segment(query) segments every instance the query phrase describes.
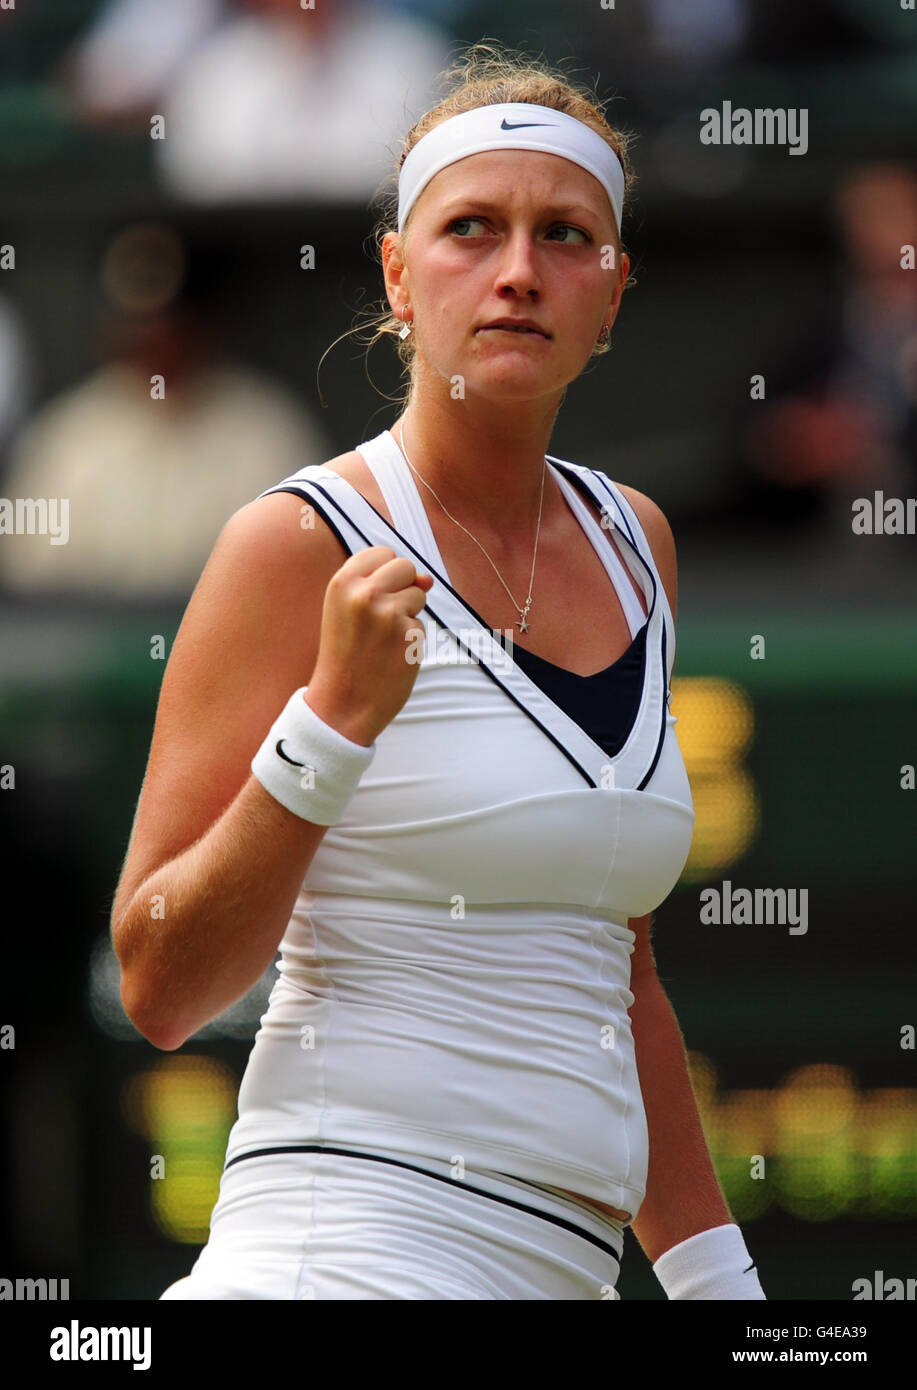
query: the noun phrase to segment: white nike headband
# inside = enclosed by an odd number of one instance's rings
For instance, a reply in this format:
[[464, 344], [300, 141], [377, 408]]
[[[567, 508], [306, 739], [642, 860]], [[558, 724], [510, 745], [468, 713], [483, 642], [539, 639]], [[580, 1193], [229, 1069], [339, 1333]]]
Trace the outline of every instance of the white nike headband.
[[405, 158], [399, 176], [398, 232], [402, 231], [412, 206], [431, 179], [445, 167], [473, 154], [498, 149], [532, 150], [557, 155], [578, 164], [594, 176], [607, 191], [620, 236], [625, 179], [622, 165], [611, 147], [589, 126], [565, 113], [533, 103], [510, 102], [483, 106], [459, 114], [439, 124], [421, 138]]

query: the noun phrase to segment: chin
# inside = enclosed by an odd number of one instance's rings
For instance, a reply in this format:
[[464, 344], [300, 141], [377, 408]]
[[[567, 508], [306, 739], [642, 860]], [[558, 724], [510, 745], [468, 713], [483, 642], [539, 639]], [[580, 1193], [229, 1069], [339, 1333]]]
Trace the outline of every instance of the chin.
[[563, 383], [555, 383], [511, 381], [496, 381], [486, 380], [478, 384], [466, 381], [465, 400], [475, 399], [484, 400], [508, 407], [529, 404], [533, 406], [559, 394], [563, 389]]
[[[574, 364], [565, 372], [555, 360], [549, 365], [536, 348], [528, 354], [522, 351], [470, 353], [458, 347], [454, 356], [436, 356], [440, 359], [426, 362], [450, 397], [457, 400], [472, 397], [515, 403], [541, 400], [563, 390], [583, 368]], [[463, 382], [463, 396], [457, 394], [457, 388]]]
[[563, 388], [571, 378], [558, 371], [556, 363], [552, 363], [550, 369], [535, 360], [525, 361], [518, 357], [501, 357], [488, 360], [477, 360], [465, 376], [465, 388], [466, 394], [473, 390], [486, 394], [522, 399], [545, 395]]

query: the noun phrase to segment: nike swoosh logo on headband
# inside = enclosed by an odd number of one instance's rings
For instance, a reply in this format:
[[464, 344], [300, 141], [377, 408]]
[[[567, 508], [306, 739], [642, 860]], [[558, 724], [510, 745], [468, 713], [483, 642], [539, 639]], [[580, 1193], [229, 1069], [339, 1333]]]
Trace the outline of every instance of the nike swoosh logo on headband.
[[508, 123], [504, 117], [499, 128], [506, 130], [511, 130], [531, 126], [548, 126], [556, 124], [554, 123], [536, 122]]

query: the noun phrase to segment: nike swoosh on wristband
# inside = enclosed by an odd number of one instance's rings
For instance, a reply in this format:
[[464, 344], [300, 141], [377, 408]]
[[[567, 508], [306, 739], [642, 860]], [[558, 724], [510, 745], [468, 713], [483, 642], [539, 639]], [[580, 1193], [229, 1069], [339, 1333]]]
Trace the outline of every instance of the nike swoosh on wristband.
[[301, 768], [305, 767], [305, 764], [293, 760], [284, 753], [282, 747], [283, 739], [277, 740], [276, 749], [277, 754], [284, 760], [294, 766]]
[[509, 130], [531, 126], [551, 126], [556, 123], [536, 122], [508, 123], [505, 118], [502, 119], [500, 129]]

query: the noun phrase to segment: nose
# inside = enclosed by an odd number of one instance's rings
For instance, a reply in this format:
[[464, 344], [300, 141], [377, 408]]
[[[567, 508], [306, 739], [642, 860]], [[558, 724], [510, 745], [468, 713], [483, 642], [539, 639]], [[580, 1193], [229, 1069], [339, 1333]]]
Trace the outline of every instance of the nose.
[[517, 295], [537, 295], [542, 287], [537, 267], [532, 241], [524, 228], [508, 236], [501, 253], [496, 288], [498, 293], [513, 292]]

